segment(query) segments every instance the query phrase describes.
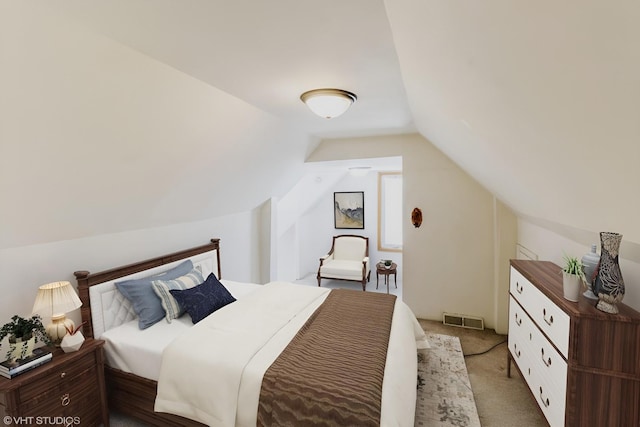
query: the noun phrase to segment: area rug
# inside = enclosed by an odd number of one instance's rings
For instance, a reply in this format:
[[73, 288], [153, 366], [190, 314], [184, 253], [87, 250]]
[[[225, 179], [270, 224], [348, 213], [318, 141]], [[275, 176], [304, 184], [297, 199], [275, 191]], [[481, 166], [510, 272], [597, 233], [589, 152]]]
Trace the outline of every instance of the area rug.
[[458, 337], [426, 333], [431, 349], [419, 351], [418, 356], [418, 385], [416, 409], [415, 426], [428, 427], [481, 427], [460, 342]]

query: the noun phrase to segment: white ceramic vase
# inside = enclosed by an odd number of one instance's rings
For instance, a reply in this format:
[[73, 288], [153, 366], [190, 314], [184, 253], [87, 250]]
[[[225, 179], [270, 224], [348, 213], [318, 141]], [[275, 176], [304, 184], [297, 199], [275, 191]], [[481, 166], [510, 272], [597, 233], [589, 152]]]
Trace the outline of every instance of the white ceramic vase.
[[577, 275], [567, 273], [563, 271], [563, 290], [564, 298], [570, 301], [575, 302], [579, 301], [579, 296], [581, 292], [582, 283], [580, 277]]
[[60, 345], [61, 349], [66, 353], [78, 351], [81, 347], [85, 339], [81, 332], [79, 331], [72, 335], [67, 333], [63, 338]]

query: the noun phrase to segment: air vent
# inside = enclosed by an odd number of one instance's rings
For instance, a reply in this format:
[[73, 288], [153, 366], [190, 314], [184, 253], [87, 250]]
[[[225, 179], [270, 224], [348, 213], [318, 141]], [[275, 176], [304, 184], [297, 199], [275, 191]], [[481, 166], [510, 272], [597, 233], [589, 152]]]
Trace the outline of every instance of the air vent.
[[484, 330], [484, 322], [482, 318], [459, 314], [443, 313], [443, 324], [453, 326], [482, 330]]

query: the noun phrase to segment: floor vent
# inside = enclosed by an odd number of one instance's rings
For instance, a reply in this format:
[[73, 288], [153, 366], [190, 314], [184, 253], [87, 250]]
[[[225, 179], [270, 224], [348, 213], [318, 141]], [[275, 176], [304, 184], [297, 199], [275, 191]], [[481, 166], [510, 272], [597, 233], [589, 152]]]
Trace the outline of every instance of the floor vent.
[[458, 314], [444, 313], [443, 316], [443, 324], [453, 326], [482, 330], [484, 330], [484, 322], [482, 318]]

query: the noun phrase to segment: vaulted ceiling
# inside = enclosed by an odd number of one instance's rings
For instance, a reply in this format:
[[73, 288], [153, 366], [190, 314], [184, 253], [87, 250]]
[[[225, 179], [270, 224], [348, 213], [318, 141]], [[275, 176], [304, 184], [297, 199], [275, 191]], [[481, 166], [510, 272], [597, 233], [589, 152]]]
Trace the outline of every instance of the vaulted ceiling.
[[[22, 211], [0, 212], [2, 223], [17, 225], [2, 232], [2, 247], [197, 220], [253, 208], [271, 194], [282, 195], [298, 181], [304, 160], [320, 139], [419, 132], [520, 215], [591, 231], [616, 230], [633, 242], [640, 242], [638, 185], [640, 181], [640, 76], [640, 3], [634, 0], [564, 2], [538, 1], [364, 0], [309, 2], [294, 0], [193, 0], [33, 1], [26, 5], [4, 0], [0, 7], [2, 29], [0, 85], [6, 95], [0, 105], [3, 123], [0, 190]], [[313, 116], [299, 100], [300, 93], [317, 87], [336, 87], [356, 92], [359, 101], [343, 116], [328, 121]], [[53, 206], [46, 229], [37, 229], [43, 201]], [[188, 214], [183, 208], [186, 199], [193, 203]], [[14, 190], [18, 181], [27, 191]], [[51, 231], [51, 220], [60, 227]]]

